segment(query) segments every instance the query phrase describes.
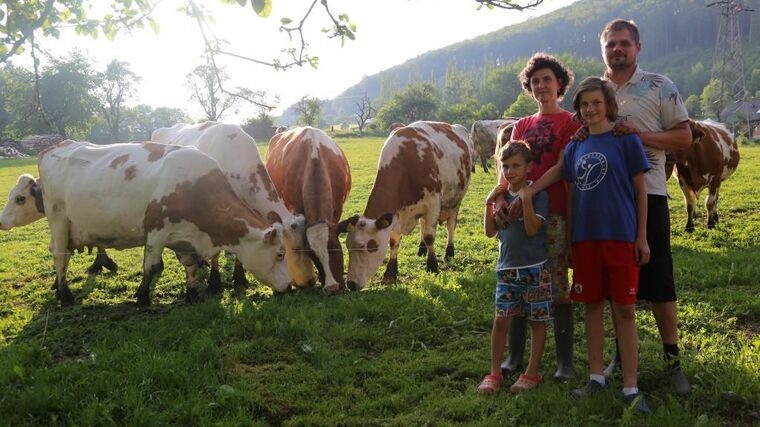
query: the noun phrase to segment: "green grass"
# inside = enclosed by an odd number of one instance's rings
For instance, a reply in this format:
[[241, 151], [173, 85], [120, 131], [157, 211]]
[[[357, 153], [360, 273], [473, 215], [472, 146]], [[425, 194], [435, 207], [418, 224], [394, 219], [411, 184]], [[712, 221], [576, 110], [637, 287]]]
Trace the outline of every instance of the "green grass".
[[[68, 275], [78, 304], [61, 309], [50, 288], [54, 280], [45, 220], [0, 235], [0, 425], [513, 425], [757, 425], [760, 421], [760, 285], [760, 147], [743, 146], [740, 167], [721, 192], [719, 228], [707, 231], [701, 206], [696, 232], [684, 234], [685, 211], [674, 179], [670, 183], [674, 252], [685, 369], [695, 388], [686, 399], [670, 396], [656, 326], [650, 311], [643, 306], [637, 311], [641, 344], [640, 384], [655, 412], [646, 420], [627, 411], [619, 400], [620, 377], [613, 378], [611, 390], [596, 398], [577, 401], [569, 397], [570, 388], [584, 382], [586, 368], [581, 306], [575, 306], [578, 379], [570, 384], [547, 383], [535, 391], [514, 397], [502, 391], [494, 396], [478, 396], [475, 387], [488, 368], [495, 244], [481, 233], [481, 202], [496, 177], [477, 170], [460, 214], [456, 257], [436, 276], [424, 272], [424, 261], [416, 256], [417, 234], [402, 239], [398, 285], [384, 286], [376, 279], [364, 292], [327, 296], [316, 289], [277, 295], [257, 284], [241, 295], [230, 291], [192, 306], [182, 303], [184, 275], [172, 254], [165, 253], [166, 271], [153, 290], [153, 306], [137, 307], [132, 296], [140, 281], [141, 249], [112, 252], [120, 272], [89, 278], [84, 272], [93, 255], [74, 255]], [[361, 212], [373, 180], [381, 138], [339, 140], [352, 166], [353, 188], [343, 216]], [[0, 162], [0, 198], [3, 202], [20, 172], [37, 173], [34, 159]], [[550, 378], [554, 370], [553, 338], [549, 336], [542, 374]], [[446, 238], [439, 238], [436, 244], [442, 254]], [[229, 267], [223, 277], [230, 281]]]

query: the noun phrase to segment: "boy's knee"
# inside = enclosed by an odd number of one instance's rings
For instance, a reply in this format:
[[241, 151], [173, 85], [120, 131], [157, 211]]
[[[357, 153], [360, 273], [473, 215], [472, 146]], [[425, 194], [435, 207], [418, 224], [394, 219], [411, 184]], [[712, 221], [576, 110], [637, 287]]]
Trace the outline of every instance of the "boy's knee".
[[635, 306], [632, 304], [626, 304], [622, 305], [616, 304], [614, 310], [616, 316], [619, 320], [624, 321], [635, 321]]

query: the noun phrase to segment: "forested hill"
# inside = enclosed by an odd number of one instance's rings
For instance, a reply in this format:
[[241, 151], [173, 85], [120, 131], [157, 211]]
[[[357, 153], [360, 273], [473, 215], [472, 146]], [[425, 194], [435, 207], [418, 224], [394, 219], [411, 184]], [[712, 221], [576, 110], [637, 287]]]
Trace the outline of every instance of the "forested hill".
[[[333, 100], [327, 101], [323, 106], [324, 117], [328, 123], [351, 121], [357, 99], [366, 91], [371, 99], [380, 99], [381, 93], [401, 89], [411, 80], [432, 82], [441, 87], [448, 66], [452, 64], [458, 69], [477, 70], [511, 62], [528, 56], [537, 51], [556, 53], [570, 53], [578, 57], [600, 58], [599, 34], [605, 23], [615, 18], [633, 19], [639, 25], [642, 35], [642, 52], [640, 59], [643, 66], [657, 64], [671, 55], [679, 56], [686, 51], [692, 52], [686, 60], [689, 67], [701, 60], [706, 67], [711, 64], [721, 8], [717, 6], [706, 7], [710, 0], [581, 0], [569, 6], [543, 16], [437, 50], [429, 52], [374, 75], [364, 78], [360, 83], [349, 88]], [[760, 43], [760, 18], [755, 17], [754, 26], [746, 12], [742, 19], [742, 33], [752, 38], [745, 46]], [[283, 114], [281, 123], [293, 124], [297, 117], [292, 107]], [[497, 9], [486, 13], [504, 13]]]

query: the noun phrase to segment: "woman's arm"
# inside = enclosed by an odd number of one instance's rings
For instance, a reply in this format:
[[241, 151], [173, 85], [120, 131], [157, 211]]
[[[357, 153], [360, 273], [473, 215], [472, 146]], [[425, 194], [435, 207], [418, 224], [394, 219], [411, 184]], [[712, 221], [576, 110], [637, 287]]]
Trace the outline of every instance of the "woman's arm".
[[532, 197], [528, 198], [526, 197], [523, 201], [523, 222], [528, 236], [533, 236], [539, 231], [541, 226], [544, 220], [536, 214], [534, 209]]

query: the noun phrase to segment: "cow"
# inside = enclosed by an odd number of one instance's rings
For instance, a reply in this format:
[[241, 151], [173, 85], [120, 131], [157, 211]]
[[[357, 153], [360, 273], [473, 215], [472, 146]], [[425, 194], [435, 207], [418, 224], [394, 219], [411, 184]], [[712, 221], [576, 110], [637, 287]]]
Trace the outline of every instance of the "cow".
[[307, 247], [319, 273], [319, 278], [325, 291], [334, 292], [344, 287], [342, 247], [338, 239], [338, 229], [343, 207], [351, 188], [351, 176], [348, 162], [343, 152], [333, 140], [321, 130], [310, 127], [298, 127], [276, 135], [270, 139], [265, 163], [275, 186], [282, 196], [286, 206], [291, 212], [305, 216], [306, 224], [305, 234]]
[[[44, 207], [42, 200], [41, 182], [30, 174], [22, 174], [19, 178], [15, 186], [10, 191], [7, 202], [0, 216], [0, 230], [9, 230], [13, 228], [27, 225], [45, 217]], [[118, 266], [107, 254], [105, 250], [101, 248], [97, 248], [97, 254], [93, 262], [87, 269], [88, 274], [96, 274], [101, 272], [104, 267], [113, 272], [118, 271]]]
[[[260, 213], [271, 222], [282, 222], [286, 233], [283, 237], [287, 251], [287, 263], [290, 274], [296, 285], [302, 286], [312, 278], [312, 262], [303, 251], [304, 231], [304, 217], [300, 215], [292, 215], [285, 205], [266, 168], [259, 154], [256, 142], [240, 126], [214, 122], [207, 122], [193, 125], [185, 124], [176, 124], [172, 127], [155, 129], [151, 135], [151, 141], [181, 146], [194, 146], [218, 162], [220, 167], [238, 197], [252, 209]], [[208, 281], [210, 291], [215, 292], [219, 290], [221, 282], [218, 265], [218, 256], [211, 261], [211, 270]], [[233, 273], [233, 282], [235, 287], [243, 287], [248, 284], [242, 266], [236, 261]]]
[[397, 256], [401, 235], [410, 235], [419, 221], [421, 234], [427, 250], [427, 272], [438, 272], [438, 261], [434, 250], [435, 230], [438, 223], [447, 222], [448, 238], [446, 253], [447, 260], [454, 255], [454, 234], [459, 209], [469, 184], [472, 162], [467, 140], [467, 132], [446, 123], [419, 121], [393, 131], [385, 142], [380, 155], [376, 177], [368, 200], [363, 215], [356, 215], [341, 222], [341, 228], [348, 232], [346, 243], [349, 253], [349, 262], [347, 286], [352, 289], [362, 290], [379, 267], [390, 245], [391, 252], [384, 276], [385, 280], [396, 280], [398, 272]]
[[497, 172], [497, 176], [500, 176], [501, 172], [501, 162], [498, 157], [500, 151], [511, 139], [512, 132], [516, 121], [512, 122], [504, 123], [498, 126], [496, 134], [495, 145], [494, 151], [491, 155], [495, 160], [495, 167]]
[[712, 230], [718, 222], [717, 208], [721, 183], [732, 175], [738, 166], [740, 155], [736, 142], [727, 128], [722, 124], [711, 120], [699, 121], [690, 120], [689, 124], [692, 132], [692, 143], [687, 149], [672, 152], [680, 187], [683, 193], [686, 206], [687, 220], [685, 231], [691, 233], [694, 229], [694, 214], [697, 200], [702, 189], [708, 187], [708, 194], [705, 200], [705, 206], [707, 213], [707, 227]]
[[278, 134], [284, 132], [288, 130], [288, 126], [278, 126], [275, 131], [275, 134]]
[[216, 161], [197, 149], [145, 142], [98, 146], [93, 144], [66, 140], [40, 153], [38, 161], [42, 191], [43, 208], [51, 234], [50, 248], [56, 272], [56, 295], [63, 305], [71, 305], [74, 300], [66, 282], [66, 273], [71, 252], [87, 246], [122, 249], [144, 246], [143, 275], [141, 283], [135, 295], [140, 305], [150, 304], [150, 287], [163, 271], [162, 252], [167, 247], [173, 250], [186, 271], [186, 300], [192, 303], [198, 296], [196, 275], [200, 261], [225, 250], [235, 253], [245, 268], [276, 291], [286, 291], [291, 285], [284, 259], [284, 246], [281, 239], [283, 227], [278, 222], [270, 226], [260, 214], [252, 210], [236, 195]]
[[402, 123], [398, 122], [394, 122], [389, 125], [388, 130], [390, 132], [395, 131], [393, 130], [406, 126]]
[[479, 120], [474, 122], [471, 128], [471, 138], [484, 171], [488, 173], [488, 162], [494, 152], [496, 145], [497, 132], [500, 126], [506, 124], [513, 124], [518, 120], [514, 119], [505, 119], [501, 120]]

